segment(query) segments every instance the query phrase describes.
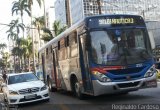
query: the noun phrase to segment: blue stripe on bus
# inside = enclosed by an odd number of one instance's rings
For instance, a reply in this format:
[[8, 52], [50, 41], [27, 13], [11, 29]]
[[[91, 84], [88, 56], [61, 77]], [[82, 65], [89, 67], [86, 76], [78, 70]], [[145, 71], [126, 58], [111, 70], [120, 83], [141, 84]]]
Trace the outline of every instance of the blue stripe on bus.
[[[119, 76], [117, 73], [116, 75], [112, 73], [108, 72], [105, 73], [107, 74], [104, 74], [112, 80], [112, 81], [117, 82], [122, 81], [126, 81], [127, 80], [126, 77], [129, 76], [131, 77], [131, 80], [134, 80], [143, 78], [148, 69], [154, 64], [154, 61], [152, 60], [148, 60], [150, 61], [147, 61], [141, 64], [143, 64], [143, 69], [136, 73], [132, 73], [128, 74], [119, 73]], [[134, 65], [128, 65], [128, 68], [135, 68], [136, 70], [136, 64], [132, 64]], [[92, 63], [92, 68], [99, 67], [97, 65]], [[92, 76], [92, 80], [97, 80], [93, 75]], [[115, 80], [116, 79], [118, 80]]]

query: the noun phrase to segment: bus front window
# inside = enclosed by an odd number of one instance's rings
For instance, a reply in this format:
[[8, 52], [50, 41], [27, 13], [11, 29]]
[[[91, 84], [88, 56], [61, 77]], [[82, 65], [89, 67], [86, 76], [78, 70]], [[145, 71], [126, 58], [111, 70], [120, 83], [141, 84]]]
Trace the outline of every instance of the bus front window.
[[112, 29], [111, 30], [91, 31], [90, 33], [91, 37], [91, 41], [92, 51], [91, 49], [93, 61], [98, 64], [111, 65], [123, 65], [130, 64], [141, 63], [151, 58], [151, 52], [150, 45], [148, 39], [147, 33], [144, 32], [146, 32], [145, 29], [130, 29], [120, 30], [120, 32], [121, 32], [119, 36], [116, 36], [115, 33], [116, 30]]

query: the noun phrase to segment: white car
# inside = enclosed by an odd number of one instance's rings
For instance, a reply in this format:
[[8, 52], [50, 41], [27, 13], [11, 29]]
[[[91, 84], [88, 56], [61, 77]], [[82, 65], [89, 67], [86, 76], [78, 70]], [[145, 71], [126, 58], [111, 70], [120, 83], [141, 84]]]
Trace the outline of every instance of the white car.
[[47, 86], [32, 73], [30, 72], [26, 72], [22, 73], [18, 73], [14, 74], [15, 73], [9, 74], [7, 74], [7, 79], [5, 84], [3, 84], [3, 88], [2, 88], [4, 95], [5, 100], [9, 103], [7, 104], [19, 104], [33, 102], [41, 100], [45, 100], [49, 101], [49, 91]]
[[37, 70], [36, 75], [41, 81], [44, 81], [43, 74], [43, 72], [42, 71], [38, 71]]

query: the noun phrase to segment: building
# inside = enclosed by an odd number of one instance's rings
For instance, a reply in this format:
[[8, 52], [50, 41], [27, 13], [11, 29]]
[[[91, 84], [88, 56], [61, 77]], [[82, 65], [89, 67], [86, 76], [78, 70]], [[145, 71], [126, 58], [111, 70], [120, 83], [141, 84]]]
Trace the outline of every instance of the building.
[[148, 29], [149, 33], [151, 33], [155, 40], [156, 47], [153, 51], [153, 53], [157, 62], [160, 62], [160, 33], [159, 35], [160, 29], [160, 21], [146, 21], [146, 25]]
[[56, 0], [55, 5], [55, 18], [56, 20], [60, 20], [62, 24], [68, 24], [67, 22], [69, 18], [68, 16], [70, 15], [71, 23], [72, 24], [76, 23], [76, 22], [85, 17], [88, 16], [96, 15], [101, 14], [137, 14], [142, 16], [147, 20], [157, 20], [159, 16], [160, 18], [160, 13], [159, 11], [160, 7], [158, 7], [160, 4], [160, 0]]

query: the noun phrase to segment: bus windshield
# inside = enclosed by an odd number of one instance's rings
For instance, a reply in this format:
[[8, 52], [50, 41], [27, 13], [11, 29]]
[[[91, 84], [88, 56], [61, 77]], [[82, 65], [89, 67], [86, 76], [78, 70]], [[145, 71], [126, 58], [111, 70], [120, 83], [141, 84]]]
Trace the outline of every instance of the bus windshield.
[[150, 45], [148, 37], [147, 30], [144, 28], [136, 28], [132, 29], [126, 28], [128, 29], [112, 29], [94, 30], [90, 31], [91, 43], [92, 50], [91, 51], [92, 54], [91, 55], [93, 60], [96, 64], [113, 65], [124, 65], [131, 64], [142, 63], [147, 60], [152, 58]]

